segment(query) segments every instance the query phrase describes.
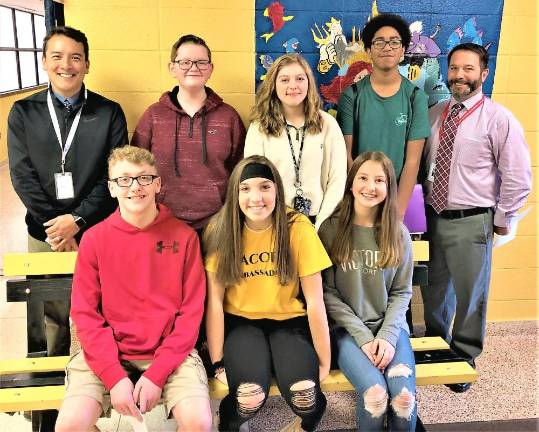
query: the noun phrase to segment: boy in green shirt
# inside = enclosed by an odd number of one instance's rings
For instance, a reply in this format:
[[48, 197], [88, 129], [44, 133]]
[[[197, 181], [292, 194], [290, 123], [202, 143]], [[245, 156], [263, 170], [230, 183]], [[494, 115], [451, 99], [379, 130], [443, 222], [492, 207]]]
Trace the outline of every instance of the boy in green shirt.
[[365, 48], [372, 60], [373, 70], [371, 74], [357, 83], [350, 86], [343, 92], [339, 101], [337, 119], [340, 125], [346, 142], [349, 168], [355, 156], [366, 151], [382, 151], [392, 160], [398, 180], [398, 212], [401, 219], [403, 218], [414, 186], [416, 182], [425, 138], [430, 135], [430, 127], [428, 117], [428, 99], [427, 95], [399, 73], [398, 67], [410, 42], [411, 36], [408, 24], [399, 16], [390, 14], [381, 14], [368, 21], [360, 35]]

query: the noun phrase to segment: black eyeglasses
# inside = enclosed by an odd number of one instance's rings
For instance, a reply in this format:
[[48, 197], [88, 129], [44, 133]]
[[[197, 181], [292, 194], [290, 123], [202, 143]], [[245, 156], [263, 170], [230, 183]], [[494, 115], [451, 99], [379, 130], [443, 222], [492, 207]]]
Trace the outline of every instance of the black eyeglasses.
[[378, 50], [382, 50], [387, 46], [385, 45], [389, 45], [391, 49], [397, 49], [401, 47], [402, 45], [402, 40], [398, 39], [392, 39], [388, 41], [381, 39], [379, 39], [372, 42], [372, 46], [376, 49]]
[[153, 183], [154, 180], [160, 176], [154, 175], [141, 175], [136, 177], [124, 176], [119, 177], [109, 180], [116, 183], [120, 187], [130, 187], [135, 179], [140, 186], [147, 186]]
[[195, 64], [197, 68], [201, 71], [204, 71], [208, 69], [211, 63], [209, 60], [194, 60], [196, 61], [188, 60], [181, 59], [179, 60], [174, 60], [173, 63], [176, 63], [181, 70], [190, 70], [193, 64]]

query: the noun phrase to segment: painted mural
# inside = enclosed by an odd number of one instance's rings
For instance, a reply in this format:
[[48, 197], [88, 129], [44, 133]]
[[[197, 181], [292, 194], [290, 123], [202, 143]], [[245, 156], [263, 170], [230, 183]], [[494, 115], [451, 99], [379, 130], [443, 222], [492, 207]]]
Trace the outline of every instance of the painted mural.
[[360, 40], [360, 31], [369, 18], [384, 12], [399, 14], [409, 22], [412, 40], [399, 67], [400, 73], [426, 92], [431, 106], [449, 97], [446, 81], [447, 66], [446, 55], [458, 43], [471, 42], [483, 45], [490, 54], [490, 74], [483, 86], [484, 93], [491, 95], [494, 79], [503, 5], [503, 0], [379, 0], [256, 0], [255, 32], [256, 36], [256, 79], [258, 83], [265, 78], [265, 73], [275, 59], [284, 53], [299, 52], [308, 60], [315, 74], [326, 111], [334, 111], [340, 94], [344, 88], [368, 75], [372, 69], [369, 57]]

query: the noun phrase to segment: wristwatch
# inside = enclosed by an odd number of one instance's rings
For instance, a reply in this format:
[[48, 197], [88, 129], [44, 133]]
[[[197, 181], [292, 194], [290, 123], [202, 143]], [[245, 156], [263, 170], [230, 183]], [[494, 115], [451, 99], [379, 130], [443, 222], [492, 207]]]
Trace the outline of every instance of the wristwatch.
[[84, 218], [74, 213], [72, 213], [72, 215], [74, 219], [75, 222], [79, 228], [83, 228], [86, 224], [86, 222]]

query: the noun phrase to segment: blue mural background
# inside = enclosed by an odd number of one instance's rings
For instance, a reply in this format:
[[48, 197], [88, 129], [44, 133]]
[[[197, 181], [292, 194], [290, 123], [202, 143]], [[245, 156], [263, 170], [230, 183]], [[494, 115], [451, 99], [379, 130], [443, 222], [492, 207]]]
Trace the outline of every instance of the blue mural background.
[[503, 6], [503, 0], [280, 0], [255, 0], [256, 68], [257, 85], [265, 76], [266, 70], [274, 59], [286, 52], [299, 52], [307, 59], [315, 74], [319, 88], [327, 110], [333, 109], [340, 93], [343, 89], [369, 72], [370, 63], [359, 39], [359, 33], [370, 16], [385, 12], [399, 14], [411, 24], [412, 44], [399, 68], [402, 75], [407, 77], [429, 94], [429, 106], [450, 96], [445, 83], [447, 74], [447, 54], [452, 47], [462, 42], [476, 42], [486, 47], [490, 55], [490, 74], [483, 86], [484, 93], [491, 96], [494, 79]]

